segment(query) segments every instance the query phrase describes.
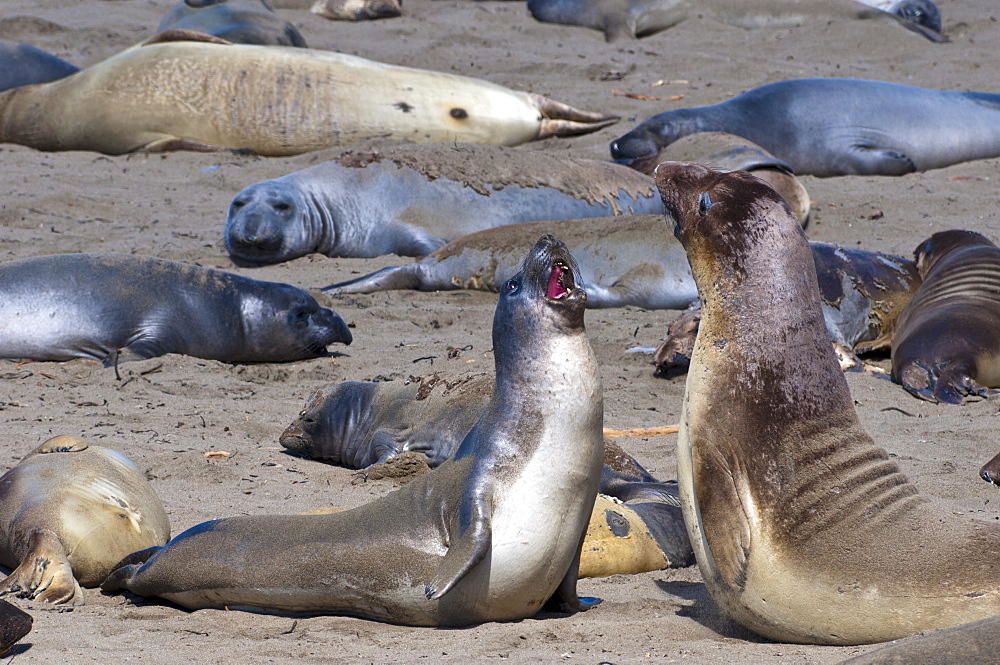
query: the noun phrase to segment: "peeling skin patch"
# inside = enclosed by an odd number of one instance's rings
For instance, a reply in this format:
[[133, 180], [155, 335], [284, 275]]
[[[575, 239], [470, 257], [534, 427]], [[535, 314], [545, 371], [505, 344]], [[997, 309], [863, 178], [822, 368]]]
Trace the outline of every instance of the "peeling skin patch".
[[[558, 157], [537, 151], [522, 151], [511, 148], [470, 144], [448, 144], [447, 150], [442, 150], [442, 144], [431, 143], [396, 147], [378, 152], [345, 151], [333, 160], [351, 168], [364, 168], [373, 163], [391, 162], [402, 168], [411, 168], [430, 180], [442, 178], [462, 183], [482, 195], [489, 195], [490, 191], [509, 186], [529, 188], [550, 188], [591, 204], [607, 201], [616, 213], [622, 212], [617, 202], [624, 194], [635, 200], [655, 196], [651, 177], [629, 168], [603, 161]], [[454, 119], [456, 112], [467, 113], [464, 109], [454, 108], [449, 112]]]

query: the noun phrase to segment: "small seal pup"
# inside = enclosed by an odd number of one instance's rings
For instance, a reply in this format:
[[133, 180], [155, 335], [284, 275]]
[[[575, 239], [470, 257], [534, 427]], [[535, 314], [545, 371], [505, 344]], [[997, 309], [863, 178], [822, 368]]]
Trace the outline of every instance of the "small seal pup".
[[[253, 263], [276, 263], [315, 252], [334, 257], [372, 257], [392, 253], [404, 256], [426, 256], [453, 239], [483, 229], [515, 223], [637, 213], [663, 213], [663, 208], [651, 178], [619, 165], [496, 146], [452, 143], [401, 146], [375, 153], [345, 152], [333, 160], [277, 178], [256, 183], [236, 194], [230, 206], [224, 232], [225, 246], [235, 260]], [[524, 254], [541, 234], [537, 234], [519, 250], [508, 277], [516, 271]]]
[[0, 91], [20, 86], [47, 82], [60, 79], [78, 71], [79, 67], [43, 50], [31, 45], [4, 40], [0, 40]]
[[549, 137], [593, 132], [617, 121], [616, 116], [583, 111], [532, 93], [516, 91], [475, 78], [385, 64], [337, 52], [289, 47], [222, 43], [217, 38], [181, 30], [162, 34], [69, 77], [49, 83], [21, 87], [0, 93], [0, 142], [18, 143], [40, 150], [92, 150], [112, 155], [137, 151], [245, 149], [264, 156], [294, 155], [378, 137], [413, 142], [455, 141], [511, 145]]
[[874, 80], [843, 78], [813, 78], [781, 81], [758, 87], [713, 106], [672, 110], [648, 118], [631, 131], [611, 143], [612, 158], [645, 171], [644, 163], [656, 158], [661, 149], [681, 137], [697, 132], [720, 131], [744, 137], [790, 165], [796, 174], [822, 176], [851, 175], [899, 175], [1000, 155], [1000, 94], [936, 90]]
[[40, 601], [81, 605], [85, 600], [80, 587], [96, 587], [121, 560], [134, 552], [167, 543], [170, 534], [169, 521], [163, 506], [139, 468], [123, 455], [111, 449], [90, 445], [80, 437], [63, 435], [47, 440], [0, 478], [0, 564], [13, 569], [12, 573], [0, 582], [0, 596], [11, 593]]
[[144, 596], [158, 596], [192, 609], [212, 607], [270, 612], [336, 613], [408, 625], [455, 626], [529, 618], [546, 604], [569, 611], [586, 609], [590, 601], [577, 598], [576, 585], [581, 545], [595, 500], [603, 455], [603, 404], [599, 370], [584, 328], [586, 292], [578, 284], [575, 263], [565, 246], [551, 237], [543, 237], [525, 258], [523, 269], [503, 287], [494, 317], [493, 339], [496, 362], [496, 387], [483, 415], [463, 442], [455, 458], [388, 495], [360, 507], [328, 515], [237, 517], [207, 522], [182, 533], [143, 564], [129, 564], [114, 571], [102, 587], [109, 591], [125, 589]]
[[694, 16], [701, 16], [734, 26], [746, 28], [769, 28], [793, 27], [804, 23], [826, 21], [833, 19], [891, 19], [933, 41], [948, 41], [943, 35], [939, 11], [931, 0], [765, 0], [635, 0], [528, 0], [527, 5], [532, 16], [539, 21], [592, 28], [604, 32], [607, 41], [644, 37], [669, 28]]
[[94, 358], [109, 366], [119, 362], [175, 353], [228, 362], [282, 362], [326, 355], [327, 344], [352, 342], [351, 331], [336, 312], [322, 307], [305, 290], [286, 284], [260, 281], [222, 271], [149, 257], [112, 254], [64, 254], [23, 259], [0, 263], [0, 358], [61, 361], [76, 358]]
[[892, 348], [892, 377], [914, 396], [928, 401], [960, 404], [968, 396], [985, 397], [998, 391], [988, 389], [1000, 387], [1000, 248], [978, 232], [960, 230], [937, 232], [917, 247], [914, 254], [923, 282], [911, 301], [899, 316]]
[[168, 11], [161, 20], [157, 28], [157, 34], [172, 29], [180, 29], [198, 32], [218, 37], [233, 43], [285, 46], [307, 48], [305, 39], [294, 25], [278, 16], [264, 0], [182, 0]]
[[663, 163], [657, 168], [656, 181], [690, 259], [703, 305], [701, 325], [687, 378], [678, 445], [678, 477], [684, 519], [706, 587], [723, 612], [749, 629], [775, 641], [822, 644], [858, 644], [892, 640], [924, 630], [950, 627], [1000, 614], [1000, 525], [957, 516], [930, 504], [860, 427], [846, 380], [831, 349], [822, 314], [817, 280], [804, 233], [787, 205], [765, 183], [746, 173], [719, 174], [694, 163]]

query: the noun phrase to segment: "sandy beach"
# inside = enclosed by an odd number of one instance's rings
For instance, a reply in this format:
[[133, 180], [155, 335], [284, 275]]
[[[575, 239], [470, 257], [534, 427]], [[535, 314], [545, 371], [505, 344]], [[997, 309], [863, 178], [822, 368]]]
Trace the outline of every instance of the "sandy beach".
[[[210, 518], [356, 506], [395, 489], [393, 480], [360, 481], [354, 472], [285, 454], [277, 439], [316, 388], [346, 380], [398, 380], [435, 371], [492, 370], [490, 327], [497, 296], [483, 292], [399, 292], [321, 298], [353, 327], [353, 345], [331, 347], [332, 357], [285, 364], [235, 365], [174, 355], [120, 365], [121, 378], [93, 361], [23, 363], [0, 359], [0, 416], [4, 431], [0, 469], [9, 468], [38, 444], [55, 434], [75, 434], [124, 452], [145, 471], [168, 511], [174, 534]], [[989, 0], [938, 0], [949, 42], [938, 45], [887, 21], [830, 20], [789, 28], [740, 29], [698, 17], [643, 40], [608, 44], [598, 31], [537, 23], [521, 1], [407, 0], [400, 18], [358, 24], [331, 22], [309, 13], [307, 0], [280, 0], [276, 10], [295, 24], [313, 48], [331, 49], [386, 62], [474, 76], [588, 109], [620, 114], [620, 123], [588, 136], [535, 142], [518, 149], [608, 160], [608, 143], [660, 110], [716, 103], [764, 83], [799, 77], [852, 76], [944, 89], [997, 92], [999, 9]], [[16, 599], [34, 618], [34, 629], [4, 660], [15, 663], [586, 663], [835, 663], [875, 647], [821, 647], [771, 643], [724, 618], [703, 587], [697, 566], [635, 575], [580, 581], [580, 592], [604, 601], [587, 613], [452, 630], [403, 627], [344, 617], [291, 618], [211, 610], [190, 612], [152, 600], [86, 589], [86, 605], [69, 609]], [[314, 289], [413, 259], [336, 259], [313, 255], [265, 268], [237, 268], [225, 252], [221, 234], [230, 200], [243, 187], [327, 160], [342, 148], [280, 159], [217, 153], [136, 154], [114, 157], [88, 152], [45, 153], [6, 143], [0, 146], [0, 260], [67, 252], [124, 252], [178, 260]], [[1000, 242], [1000, 158], [898, 177], [802, 178], [814, 203], [808, 238], [910, 256], [917, 244], [935, 231], [965, 227]], [[977, 477], [979, 467], [998, 452], [1000, 413], [996, 399], [957, 407], [920, 402], [884, 378], [852, 373], [847, 376], [862, 423], [918, 486], [957, 515], [1000, 520], [1000, 490]], [[631, 308], [588, 311], [587, 329], [601, 365], [608, 428], [654, 427], [678, 422], [685, 380], [656, 378], [649, 355], [624, 353], [635, 345], [655, 346], [677, 312]], [[6, 0], [0, 10], [0, 38], [31, 43], [81, 66], [89, 66], [153, 34], [171, 0]], [[663, 479], [675, 477], [675, 435], [618, 440], [648, 469]], [[449, 360], [448, 347], [468, 349]], [[205, 457], [209, 451], [228, 451], [229, 457]], [[630, 99], [621, 91], [658, 99]]]

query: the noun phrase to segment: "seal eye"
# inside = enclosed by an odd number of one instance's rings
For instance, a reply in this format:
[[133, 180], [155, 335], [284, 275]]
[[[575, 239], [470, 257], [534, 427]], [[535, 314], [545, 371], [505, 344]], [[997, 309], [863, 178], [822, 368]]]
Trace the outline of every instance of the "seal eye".
[[231, 207], [235, 210], [237, 210], [245, 206], [246, 202], [242, 200], [238, 199], [237, 199], [232, 202]]
[[712, 201], [710, 196], [708, 192], [702, 192], [699, 198], [699, 210], [701, 214], [707, 213], [709, 209], [717, 203]]
[[278, 212], [288, 212], [291, 208], [290, 204], [286, 202], [279, 202], [274, 204], [273, 205], [273, 209]]
[[503, 286], [503, 293], [512, 293], [516, 292], [519, 288], [520, 284], [516, 279], [513, 278], [506, 281]]
[[309, 321], [309, 314], [307, 310], [300, 308], [291, 311], [289, 315], [289, 322], [296, 327], [303, 327], [307, 325]]

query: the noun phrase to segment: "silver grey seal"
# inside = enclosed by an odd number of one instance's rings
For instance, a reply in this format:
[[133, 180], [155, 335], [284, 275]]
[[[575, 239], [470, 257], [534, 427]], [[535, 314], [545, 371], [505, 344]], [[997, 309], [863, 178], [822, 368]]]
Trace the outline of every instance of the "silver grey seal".
[[493, 321], [497, 384], [485, 411], [452, 460], [381, 499], [348, 511], [324, 515], [237, 517], [204, 523], [183, 533], [141, 565], [132, 563], [113, 572], [103, 586], [105, 590], [126, 589], [144, 596], [158, 596], [192, 609], [209, 607], [274, 612], [335, 613], [411, 625], [455, 626], [529, 618], [546, 604], [573, 611], [589, 606], [575, 595], [580, 549], [595, 501], [603, 453], [603, 399], [597, 363], [584, 329], [585, 293], [577, 281], [575, 262], [560, 242], [546, 236], [528, 254], [522, 270], [503, 288]]
[[720, 131], [744, 137], [790, 165], [796, 174], [823, 176], [850, 175], [896, 175], [943, 167], [960, 162], [1000, 155], [1000, 95], [991, 93], [935, 90], [874, 80], [845, 78], [813, 78], [782, 81], [761, 86], [713, 106], [672, 110], [652, 116], [610, 144], [612, 158], [645, 171], [643, 164], [654, 159], [663, 147], [684, 136], [697, 132]]
[[292, 285], [256, 280], [222, 271], [149, 257], [112, 254], [67, 254], [30, 258], [0, 263], [0, 357], [23, 359], [61, 361], [76, 358], [94, 358], [109, 366], [118, 362], [175, 353], [228, 362], [282, 362], [326, 355], [328, 344], [352, 342], [351, 330], [336, 312], [320, 306], [308, 292]]

